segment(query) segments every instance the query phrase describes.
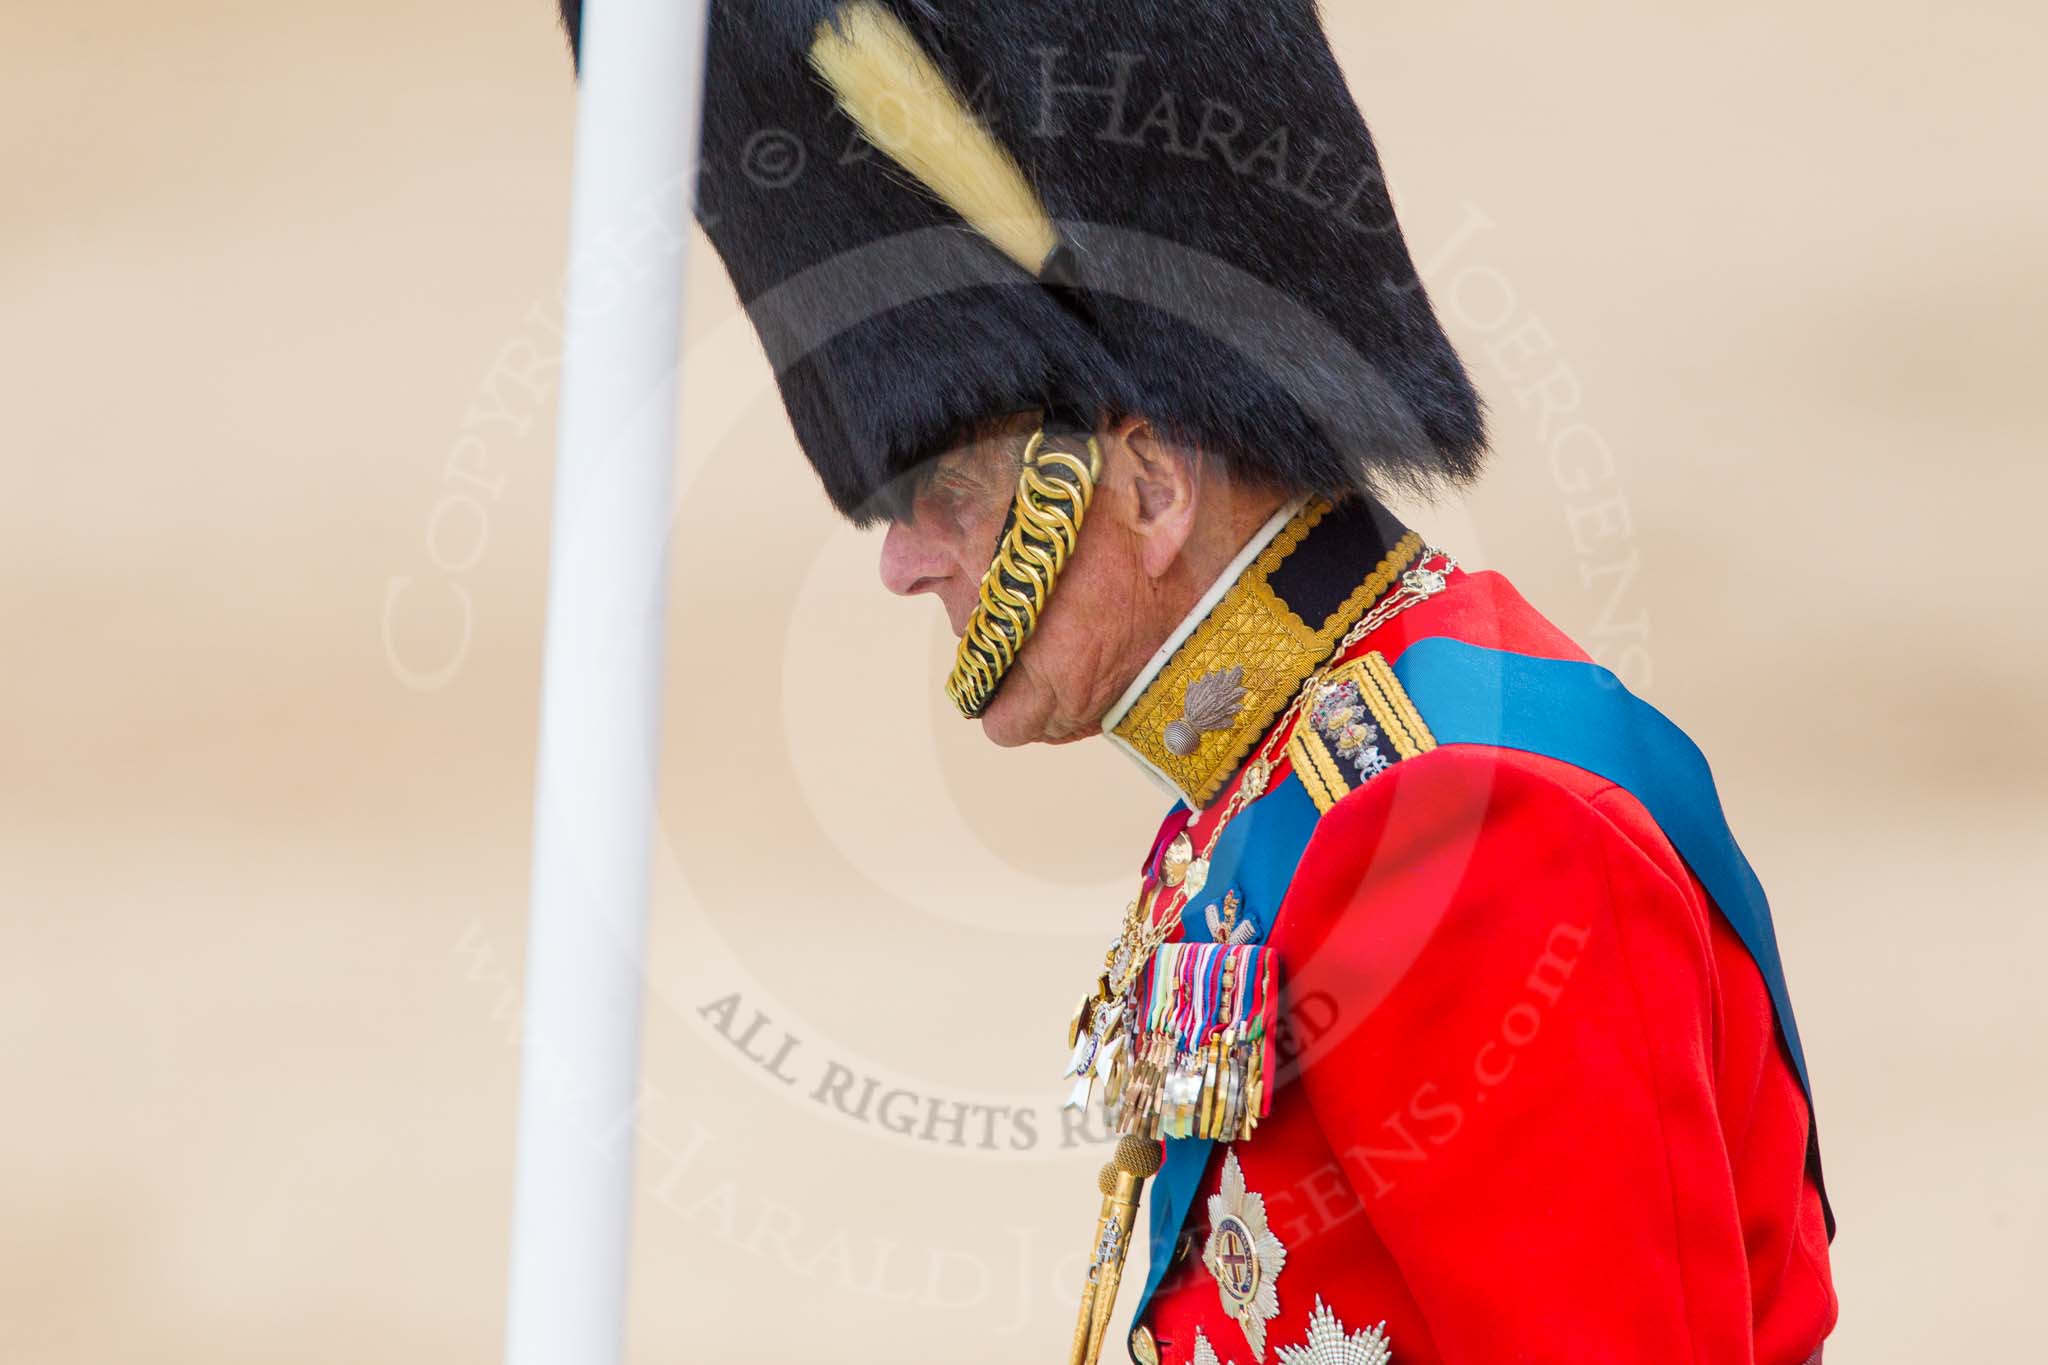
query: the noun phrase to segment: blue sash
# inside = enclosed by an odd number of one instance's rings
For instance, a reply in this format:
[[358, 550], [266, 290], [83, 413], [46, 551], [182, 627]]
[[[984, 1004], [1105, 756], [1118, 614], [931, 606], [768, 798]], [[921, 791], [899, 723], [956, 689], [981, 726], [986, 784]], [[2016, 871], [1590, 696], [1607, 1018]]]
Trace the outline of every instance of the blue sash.
[[[1704, 887], [1755, 961], [1773, 1003], [1777, 1027], [1812, 1114], [1810, 1083], [1765, 892], [1728, 827], [1709, 766], [1696, 745], [1654, 707], [1632, 695], [1612, 672], [1589, 663], [1541, 658], [1480, 647], [1441, 636], [1410, 644], [1392, 668], [1439, 745], [1477, 745], [1517, 750], [1555, 759], [1614, 782], [1643, 805]], [[1320, 817], [1299, 781], [1291, 777], [1238, 816], [1222, 835], [1212, 859], [1210, 886], [1242, 886], [1246, 902], [1268, 916], [1276, 911]], [[1142, 1320], [1172, 1258], [1172, 1251], [1204, 1175], [1212, 1141], [1170, 1139], [1150, 1196], [1151, 1266], [1134, 1322]], [[1817, 1134], [1809, 1117], [1808, 1166], [1820, 1184]], [[1190, 939], [1206, 939], [1207, 928], [1192, 914], [1184, 922]], [[1830, 1236], [1836, 1224], [1821, 1187]]]
[[[1246, 904], [1255, 908], [1268, 931], [1321, 815], [1300, 782], [1291, 776], [1244, 810], [1225, 828], [1212, 852], [1206, 887], [1220, 895], [1226, 887], [1239, 887]], [[1149, 1196], [1150, 1266], [1134, 1322], [1140, 1321], [1172, 1260], [1171, 1254], [1204, 1175], [1213, 1139], [1167, 1139], [1163, 1164], [1152, 1181]], [[1188, 941], [1203, 942], [1211, 939], [1204, 917], [1190, 912], [1183, 919], [1184, 935]]]
[[1490, 650], [1445, 637], [1433, 637], [1413, 643], [1393, 667], [1439, 744], [1487, 745], [1552, 757], [1604, 778], [1625, 789], [1644, 806], [1701, 883], [1754, 958], [1774, 1003], [1778, 1027], [1810, 1107], [1811, 1091], [1766, 894], [1729, 830], [1707, 760], [1690, 739], [1658, 710], [1632, 695], [1612, 672], [1589, 663], [1548, 659]]

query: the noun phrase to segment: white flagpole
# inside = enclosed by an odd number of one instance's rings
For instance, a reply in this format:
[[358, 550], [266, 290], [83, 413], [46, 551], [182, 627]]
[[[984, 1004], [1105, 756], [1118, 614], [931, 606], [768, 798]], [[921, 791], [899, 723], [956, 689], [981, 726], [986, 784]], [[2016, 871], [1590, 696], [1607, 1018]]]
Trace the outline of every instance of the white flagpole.
[[684, 267], [699, 138], [706, 0], [588, 0], [583, 17], [571, 237], [539, 747], [516, 1182], [505, 1358], [509, 1365], [615, 1365], [623, 1358], [644, 952], [664, 637], [666, 550], [672, 491]]

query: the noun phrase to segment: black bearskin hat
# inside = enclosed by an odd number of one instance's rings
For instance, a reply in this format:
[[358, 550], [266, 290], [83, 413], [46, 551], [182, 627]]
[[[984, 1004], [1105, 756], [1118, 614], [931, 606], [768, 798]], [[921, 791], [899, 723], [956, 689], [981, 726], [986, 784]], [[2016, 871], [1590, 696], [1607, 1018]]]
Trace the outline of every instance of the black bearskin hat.
[[[771, 357], [794, 429], [837, 508], [862, 522], [886, 513], [920, 463], [993, 417], [1035, 409], [1080, 420], [1139, 415], [1243, 477], [1297, 491], [1329, 494], [1470, 478], [1484, 451], [1480, 404], [1427, 299], [1396, 220], [1373, 143], [1309, 0], [713, 0], [698, 211]], [[964, 190], [902, 147], [929, 84], [943, 84], [970, 127], [923, 132], [938, 156], [1001, 161], [1032, 209], [977, 210]], [[877, 34], [914, 49], [881, 78], [862, 68]], [[570, 35], [576, 35], [581, 0], [562, 0]], [[953, 181], [985, 178], [972, 166], [950, 168]], [[860, 94], [867, 79], [897, 88]]]

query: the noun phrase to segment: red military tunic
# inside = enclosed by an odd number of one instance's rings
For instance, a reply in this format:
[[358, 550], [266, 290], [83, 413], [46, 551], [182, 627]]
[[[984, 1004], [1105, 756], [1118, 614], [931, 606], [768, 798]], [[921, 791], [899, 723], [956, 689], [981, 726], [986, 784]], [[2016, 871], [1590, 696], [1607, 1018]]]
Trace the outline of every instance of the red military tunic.
[[[1312, 1314], [1321, 1306], [1350, 1334], [1380, 1325], [1398, 1365], [1490, 1365], [1510, 1361], [1688, 1361], [1798, 1365], [1814, 1356], [1836, 1317], [1821, 1196], [1808, 1167], [1809, 1106], [1775, 1029], [1773, 1007], [1755, 962], [1642, 805], [1619, 786], [1556, 760], [1507, 749], [1454, 745], [1407, 757], [1335, 801], [1318, 823], [1265, 937], [1279, 964], [1283, 1039], [1301, 1062], [1250, 1139], [1216, 1143], [1166, 1275], [1133, 1337], [1133, 1353], [1170, 1362], [1274, 1359], [1309, 1365], [1374, 1358], [1359, 1352], [1308, 1351]], [[1346, 652], [1397, 658], [1410, 642], [1434, 635], [1550, 659], [1585, 657], [1496, 574], [1458, 574], [1443, 592], [1383, 625]], [[1239, 1175], [1285, 1257], [1266, 1256], [1278, 1313], [1248, 1330], [1227, 1308], [1205, 1254], [1211, 1199]], [[1227, 786], [1188, 825], [1197, 848], [1228, 804]]]

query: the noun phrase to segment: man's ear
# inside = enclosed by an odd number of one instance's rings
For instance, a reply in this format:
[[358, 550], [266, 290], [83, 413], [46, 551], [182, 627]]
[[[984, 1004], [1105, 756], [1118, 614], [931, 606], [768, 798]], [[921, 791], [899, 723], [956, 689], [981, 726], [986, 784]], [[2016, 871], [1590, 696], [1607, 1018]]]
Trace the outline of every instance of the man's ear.
[[1194, 529], [1202, 482], [1198, 456], [1160, 438], [1151, 424], [1141, 418], [1130, 417], [1120, 420], [1114, 428], [1115, 443], [1131, 455], [1133, 509], [1130, 527], [1139, 539], [1141, 564], [1148, 577], [1162, 578], [1179, 558]]

